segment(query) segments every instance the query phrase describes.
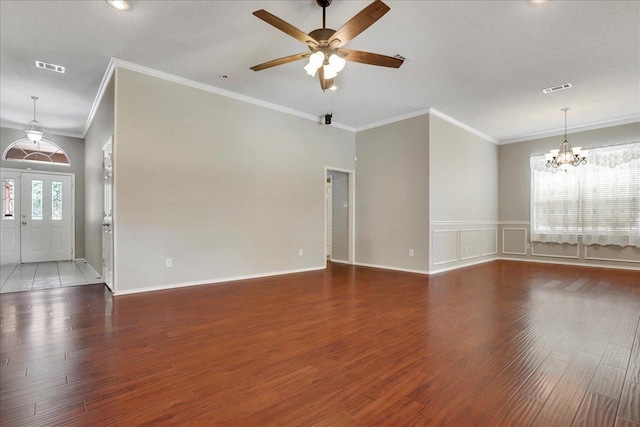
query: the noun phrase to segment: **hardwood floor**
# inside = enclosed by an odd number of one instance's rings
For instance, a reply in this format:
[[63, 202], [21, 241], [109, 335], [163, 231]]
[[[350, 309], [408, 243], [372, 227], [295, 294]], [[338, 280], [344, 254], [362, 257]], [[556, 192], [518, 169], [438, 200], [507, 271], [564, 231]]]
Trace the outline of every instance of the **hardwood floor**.
[[5, 426], [200, 425], [320, 425], [585, 426], [640, 426], [640, 272], [500, 261], [430, 276], [335, 264], [322, 271], [132, 295], [112, 298], [101, 284], [9, 294], [1, 296], [0, 421]]

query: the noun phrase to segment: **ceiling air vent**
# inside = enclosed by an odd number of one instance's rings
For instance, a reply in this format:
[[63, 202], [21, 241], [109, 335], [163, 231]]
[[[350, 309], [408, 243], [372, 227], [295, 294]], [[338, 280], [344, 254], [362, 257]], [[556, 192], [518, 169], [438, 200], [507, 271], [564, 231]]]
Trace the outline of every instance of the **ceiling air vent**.
[[542, 91], [546, 94], [571, 88], [573, 84], [569, 83], [565, 83], [567, 84], [564, 84], [556, 86], [543, 89]]
[[60, 73], [65, 73], [65, 68], [61, 66], [40, 61], [36, 60], [35, 63], [36, 63], [36, 67], [39, 68], [48, 70]]

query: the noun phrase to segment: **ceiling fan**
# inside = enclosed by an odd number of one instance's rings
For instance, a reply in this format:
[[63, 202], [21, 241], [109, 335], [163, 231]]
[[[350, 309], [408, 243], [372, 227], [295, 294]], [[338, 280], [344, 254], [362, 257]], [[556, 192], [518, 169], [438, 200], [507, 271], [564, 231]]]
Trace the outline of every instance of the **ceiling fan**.
[[309, 57], [309, 64], [303, 68], [313, 77], [317, 72], [322, 90], [334, 88], [334, 79], [344, 66], [346, 61], [395, 68], [400, 68], [405, 58], [387, 56], [379, 54], [349, 49], [342, 47], [347, 43], [368, 28], [391, 9], [380, 0], [375, 0], [353, 17], [338, 30], [326, 28], [326, 8], [330, 5], [332, 0], [316, 0], [317, 4], [323, 9], [323, 24], [322, 28], [314, 30], [308, 34], [263, 9], [253, 12], [255, 16], [307, 45], [311, 52], [296, 54], [273, 60], [251, 67], [254, 72], [303, 59]]

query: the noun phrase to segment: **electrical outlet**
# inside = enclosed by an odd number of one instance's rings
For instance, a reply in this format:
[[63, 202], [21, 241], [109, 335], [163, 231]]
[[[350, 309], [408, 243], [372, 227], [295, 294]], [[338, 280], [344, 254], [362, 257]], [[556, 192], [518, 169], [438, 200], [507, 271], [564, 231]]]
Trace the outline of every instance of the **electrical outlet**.
[[304, 254], [304, 253], [303, 249], [299, 249], [298, 252], [299, 256], [303, 256]]
[[526, 249], [531, 249], [531, 243], [526, 243]]
[[468, 251], [468, 247], [466, 244], [464, 247], [464, 252], [467, 253]]
[[172, 266], [172, 260], [171, 258], [167, 258], [166, 261], [166, 268], [171, 268]]
[[414, 255], [414, 251], [413, 249], [409, 249], [409, 256], [413, 257]]

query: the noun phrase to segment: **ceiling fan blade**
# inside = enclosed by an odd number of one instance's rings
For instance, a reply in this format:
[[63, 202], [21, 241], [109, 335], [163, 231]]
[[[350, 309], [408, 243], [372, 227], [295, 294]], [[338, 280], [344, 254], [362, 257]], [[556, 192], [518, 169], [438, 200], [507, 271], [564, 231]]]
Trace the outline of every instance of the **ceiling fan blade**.
[[341, 47], [368, 28], [390, 10], [390, 8], [380, 0], [375, 0], [375, 1], [358, 13], [333, 34], [328, 41], [330, 46], [335, 47]]
[[254, 15], [269, 24], [275, 27], [301, 42], [314, 47], [318, 46], [319, 42], [312, 37], [292, 25], [270, 13], [263, 9], [253, 12]]
[[265, 69], [292, 62], [309, 57], [312, 54], [310, 53], [303, 53], [292, 55], [285, 57], [273, 60], [249, 68], [254, 71], [259, 71]]
[[365, 64], [388, 67], [395, 68], [399, 68], [403, 64], [404, 60], [402, 59], [379, 54], [342, 48], [338, 52], [346, 55], [343, 59], [353, 62], [357, 62]]

